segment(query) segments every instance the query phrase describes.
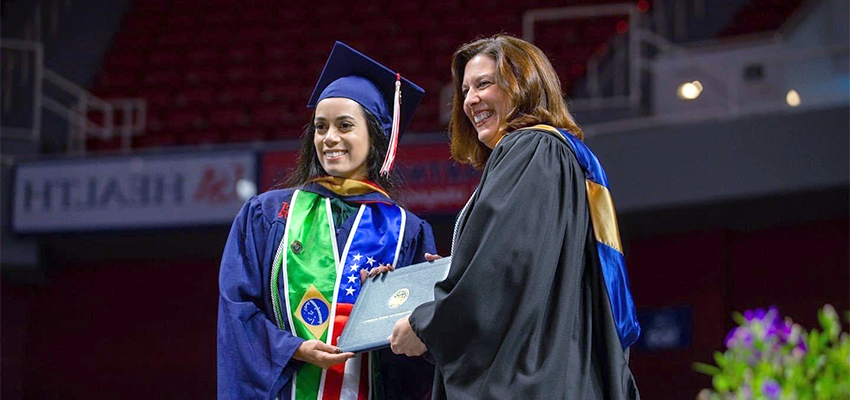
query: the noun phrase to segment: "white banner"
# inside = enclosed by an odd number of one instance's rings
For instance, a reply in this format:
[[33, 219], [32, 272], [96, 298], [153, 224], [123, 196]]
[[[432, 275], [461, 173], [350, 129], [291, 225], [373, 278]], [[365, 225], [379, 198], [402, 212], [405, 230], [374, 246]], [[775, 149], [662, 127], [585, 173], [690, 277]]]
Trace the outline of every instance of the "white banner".
[[[250, 152], [232, 152], [219, 154], [160, 156], [135, 156], [108, 158], [93, 160], [38, 162], [18, 165], [15, 175], [13, 226], [14, 232], [29, 233], [113, 229], [155, 228], [200, 225], [230, 224], [244, 202], [245, 192], [249, 195], [256, 179], [256, 156]], [[237, 195], [237, 186], [243, 196]]]

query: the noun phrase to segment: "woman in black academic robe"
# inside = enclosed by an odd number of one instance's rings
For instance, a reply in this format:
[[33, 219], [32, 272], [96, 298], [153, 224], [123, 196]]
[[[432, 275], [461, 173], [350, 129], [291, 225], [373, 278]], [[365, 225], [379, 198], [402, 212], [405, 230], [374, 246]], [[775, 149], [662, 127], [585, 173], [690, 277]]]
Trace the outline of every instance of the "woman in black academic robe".
[[435, 301], [421, 305], [408, 317], [398, 321], [391, 337], [392, 351], [413, 356], [429, 351], [437, 363], [433, 399], [639, 399], [637, 388], [628, 366], [628, 348], [640, 335], [625, 270], [615, 216], [604, 172], [594, 154], [581, 142], [582, 133], [567, 110], [554, 69], [538, 47], [511, 36], [499, 35], [460, 46], [453, 57], [452, 68], [455, 90], [450, 128], [453, 158], [483, 168], [482, 181], [459, 216], [453, 240], [452, 265], [447, 278], [435, 286]]

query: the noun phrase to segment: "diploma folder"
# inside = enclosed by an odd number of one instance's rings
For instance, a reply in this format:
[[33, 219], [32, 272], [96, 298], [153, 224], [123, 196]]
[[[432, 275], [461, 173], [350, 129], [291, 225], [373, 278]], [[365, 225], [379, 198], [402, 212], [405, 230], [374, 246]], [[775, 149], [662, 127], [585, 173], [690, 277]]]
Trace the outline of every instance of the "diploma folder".
[[396, 322], [411, 313], [419, 305], [434, 300], [434, 287], [436, 283], [444, 280], [448, 273], [452, 257], [445, 257], [434, 261], [415, 264], [367, 279], [364, 283], [337, 344], [345, 352], [364, 352], [389, 347], [388, 339]]

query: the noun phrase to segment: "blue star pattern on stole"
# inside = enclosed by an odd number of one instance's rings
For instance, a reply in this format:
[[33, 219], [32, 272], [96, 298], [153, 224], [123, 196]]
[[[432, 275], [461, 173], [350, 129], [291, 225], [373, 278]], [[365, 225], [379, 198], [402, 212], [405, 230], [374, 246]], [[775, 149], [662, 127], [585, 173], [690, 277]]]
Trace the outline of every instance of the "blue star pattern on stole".
[[405, 219], [402, 208], [394, 205], [380, 203], [368, 204], [359, 216], [358, 226], [352, 231], [350, 241], [346, 249], [339, 279], [339, 284], [336, 302], [354, 304], [361, 288], [360, 275], [361, 270], [369, 271], [378, 266], [386, 264], [395, 265], [396, 258], [402, 236]]
[[360, 270], [370, 271], [372, 269], [385, 264], [377, 261], [375, 257], [368, 256], [364, 258], [362, 254], [359, 253], [349, 256], [349, 260], [345, 266], [338, 297], [338, 301], [344, 303], [354, 303], [359, 293], [361, 287], [360, 276]]

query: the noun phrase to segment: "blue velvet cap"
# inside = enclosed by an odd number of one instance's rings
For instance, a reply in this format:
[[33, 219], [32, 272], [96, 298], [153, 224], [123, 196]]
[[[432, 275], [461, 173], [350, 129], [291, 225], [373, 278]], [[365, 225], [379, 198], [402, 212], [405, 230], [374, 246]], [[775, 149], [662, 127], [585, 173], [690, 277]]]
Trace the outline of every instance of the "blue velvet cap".
[[[388, 137], [392, 130], [393, 99], [395, 90], [396, 73], [347, 45], [337, 40], [334, 46], [308, 102], [307, 107], [315, 107], [321, 100], [331, 97], [341, 97], [356, 101], [376, 117]], [[424, 95], [424, 90], [402, 76], [401, 81], [401, 104], [399, 130], [399, 136], [403, 133]]]

